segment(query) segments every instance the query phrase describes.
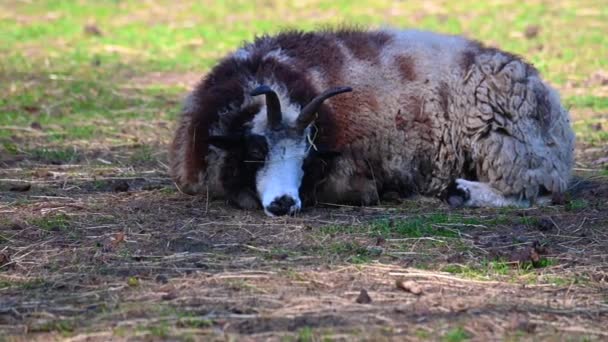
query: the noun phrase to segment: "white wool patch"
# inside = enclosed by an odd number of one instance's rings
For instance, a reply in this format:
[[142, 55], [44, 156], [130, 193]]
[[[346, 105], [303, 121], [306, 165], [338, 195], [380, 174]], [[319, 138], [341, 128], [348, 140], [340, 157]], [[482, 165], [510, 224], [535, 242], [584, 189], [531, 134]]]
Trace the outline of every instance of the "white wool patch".
[[299, 141], [292, 139], [284, 139], [277, 142], [273, 146], [269, 146], [269, 151], [263, 168], [259, 170], [256, 176], [256, 187], [265, 212], [270, 216], [275, 216], [266, 209], [274, 200], [284, 196], [292, 197], [296, 203], [290, 210], [290, 215], [301, 209], [301, 201], [299, 197], [299, 189], [304, 173], [302, 168], [303, 162], [308, 152], [305, 140], [303, 138]]
[[290, 60], [289, 56], [283, 53], [282, 49], [278, 49], [272, 50], [265, 55], [264, 59], [272, 58], [280, 62], [288, 63]]

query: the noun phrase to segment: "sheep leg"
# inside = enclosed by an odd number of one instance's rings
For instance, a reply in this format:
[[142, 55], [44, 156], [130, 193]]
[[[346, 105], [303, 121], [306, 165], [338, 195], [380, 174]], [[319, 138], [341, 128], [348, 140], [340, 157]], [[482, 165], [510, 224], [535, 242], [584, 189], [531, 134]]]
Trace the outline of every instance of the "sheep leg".
[[[505, 196], [498, 190], [485, 183], [472, 181], [468, 181], [464, 179], [456, 179], [456, 188], [459, 193], [459, 195], [464, 198], [459, 202], [466, 207], [507, 207], [511, 206], [516, 207], [530, 207], [530, 201], [509, 196]], [[451, 196], [449, 202], [452, 204], [458, 202]]]

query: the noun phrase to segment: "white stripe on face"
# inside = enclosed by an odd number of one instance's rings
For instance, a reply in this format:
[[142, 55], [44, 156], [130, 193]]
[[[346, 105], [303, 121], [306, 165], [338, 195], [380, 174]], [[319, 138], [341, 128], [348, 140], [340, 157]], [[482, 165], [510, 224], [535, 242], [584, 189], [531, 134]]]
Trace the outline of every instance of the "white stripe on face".
[[273, 201], [277, 200], [284, 196], [292, 199], [294, 203], [286, 213], [292, 214], [301, 209], [301, 201], [299, 197], [299, 188], [304, 174], [302, 166], [307, 154], [307, 146], [304, 137], [299, 137], [298, 140], [291, 138], [285, 138], [278, 141], [273, 145], [269, 146], [269, 149], [265, 164], [258, 172], [256, 176], [256, 185], [259, 197], [267, 215], [272, 216], [278, 215], [269, 210]]

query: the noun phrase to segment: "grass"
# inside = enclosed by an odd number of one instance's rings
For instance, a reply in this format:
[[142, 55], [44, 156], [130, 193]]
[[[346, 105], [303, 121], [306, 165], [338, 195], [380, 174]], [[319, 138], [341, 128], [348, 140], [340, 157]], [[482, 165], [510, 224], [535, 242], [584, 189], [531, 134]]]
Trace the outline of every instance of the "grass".
[[69, 229], [70, 223], [70, 218], [65, 214], [59, 213], [61, 214], [54, 214], [43, 217], [33, 219], [30, 223], [35, 226], [43, 230], [50, 231], [65, 231]]
[[470, 334], [465, 330], [461, 327], [451, 328], [442, 338], [442, 341], [447, 342], [459, 342], [463, 341], [471, 339], [470, 338]]
[[444, 213], [430, 213], [422, 215], [414, 215], [404, 218], [388, 218], [375, 220], [368, 224], [355, 226], [349, 225], [329, 225], [321, 228], [319, 233], [332, 235], [339, 234], [353, 234], [357, 233], [375, 237], [394, 238], [444, 237], [449, 238], [457, 238], [459, 234], [457, 229], [466, 229], [467, 226], [478, 225], [488, 225], [493, 226], [500, 222], [504, 222], [505, 218], [499, 215], [491, 218], [486, 218], [482, 219], [474, 217], [466, 217], [459, 215], [455, 215]]

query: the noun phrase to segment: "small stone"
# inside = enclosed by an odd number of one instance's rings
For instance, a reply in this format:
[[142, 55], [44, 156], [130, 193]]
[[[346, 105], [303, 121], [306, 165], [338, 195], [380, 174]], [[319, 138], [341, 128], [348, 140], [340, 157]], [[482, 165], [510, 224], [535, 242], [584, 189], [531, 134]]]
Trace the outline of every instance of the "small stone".
[[544, 231], [542, 232], [549, 231], [555, 227], [555, 225], [553, 221], [547, 218], [542, 218], [537, 222], [536, 226], [539, 231]]
[[415, 282], [413, 281], [405, 281], [401, 279], [397, 279], [395, 284], [397, 288], [401, 289], [407, 292], [409, 292], [415, 295], [421, 295], [423, 292], [422, 287]]
[[163, 274], [160, 274], [156, 276], [155, 281], [159, 283], [164, 284], [168, 283], [169, 280], [167, 276]]
[[361, 289], [360, 293], [357, 298], [356, 301], [356, 303], [363, 304], [368, 304], [372, 302], [372, 300], [368, 293], [365, 289]]
[[129, 189], [129, 185], [126, 181], [122, 180], [113, 184], [112, 189], [115, 192], [127, 192]]

